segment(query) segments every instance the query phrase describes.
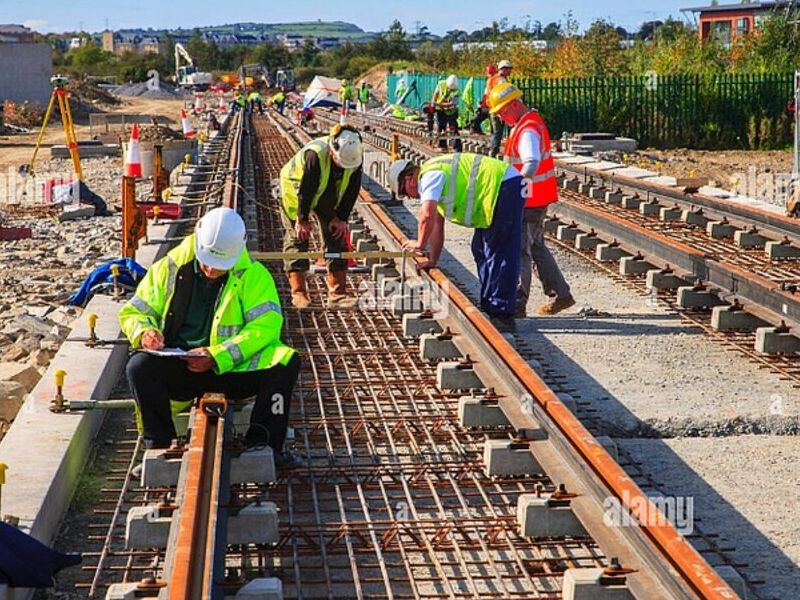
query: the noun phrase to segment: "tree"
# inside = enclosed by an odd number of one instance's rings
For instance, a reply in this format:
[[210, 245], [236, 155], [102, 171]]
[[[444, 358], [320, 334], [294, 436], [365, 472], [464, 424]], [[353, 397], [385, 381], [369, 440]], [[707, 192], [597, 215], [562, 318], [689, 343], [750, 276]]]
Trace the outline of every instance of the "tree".
[[564, 35], [560, 22], [551, 22], [546, 25], [542, 30], [540, 36], [541, 40], [551, 41], [555, 41], [563, 37]]

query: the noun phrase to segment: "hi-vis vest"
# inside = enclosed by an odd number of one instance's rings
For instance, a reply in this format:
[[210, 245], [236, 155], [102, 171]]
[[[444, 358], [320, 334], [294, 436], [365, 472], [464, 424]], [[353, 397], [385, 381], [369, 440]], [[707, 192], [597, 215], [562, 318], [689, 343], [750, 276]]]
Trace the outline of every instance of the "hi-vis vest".
[[[459, 92], [458, 90], [451, 90], [447, 85], [447, 80], [440, 80], [437, 84], [432, 97], [432, 104], [450, 103], [457, 104], [458, 100]], [[443, 109], [446, 114], [452, 114], [457, 112], [457, 107], [454, 106]]]
[[420, 169], [420, 177], [430, 171], [442, 171], [445, 176], [445, 182], [441, 197], [438, 203], [438, 211], [445, 218], [456, 224], [474, 228], [487, 228], [491, 225], [498, 196], [508, 165], [501, 161], [484, 155], [468, 153], [456, 153], [437, 157], [423, 163]]
[[[278, 293], [271, 275], [263, 265], [251, 260], [245, 248], [230, 273], [225, 284], [217, 299], [210, 334], [209, 351], [216, 364], [215, 373], [256, 371], [270, 368], [278, 364], [286, 365], [296, 351], [281, 342], [280, 336], [283, 320]], [[179, 269], [195, 259], [194, 247], [195, 237], [193, 233], [163, 258], [152, 265], [138, 286], [134, 296], [119, 310], [120, 327], [130, 341], [133, 348], [139, 348], [143, 332], [150, 329], [163, 331], [176, 290]]]
[[369, 88], [365, 86], [358, 88], [358, 98], [360, 102], [364, 104], [368, 103], [369, 99]]
[[[299, 189], [304, 172], [305, 158], [306, 151], [314, 151], [318, 156], [320, 168], [320, 179], [319, 186], [312, 199], [311, 210], [315, 209], [321, 196], [327, 187], [331, 173], [331, 164], [332, 160], [329, 151], [329, 137], [314, 139], [307, 144], [280, 170], [280, 181], [283, 209], [289, 219], [296, 220], [299, 203]], [[337, 207], [347, 188], [354, 169], [344, 169], [344, 173], [338, 183], [337, 192]]]
[[523, 132], [532, 129], [538, 134], [540, 141], [540, 151], [541, 159], [533, 179], [525, 207], [530, 208], [544, 207], [558, 200], [558, 192], [554, 161], [551, 151], [551, 143], [548, 129], [536, 110], [531, 110], [522, 117], [514, 127], [504, 147], [504, 160], [520, 171], [522, 166], [518, 148], [519, 141]]

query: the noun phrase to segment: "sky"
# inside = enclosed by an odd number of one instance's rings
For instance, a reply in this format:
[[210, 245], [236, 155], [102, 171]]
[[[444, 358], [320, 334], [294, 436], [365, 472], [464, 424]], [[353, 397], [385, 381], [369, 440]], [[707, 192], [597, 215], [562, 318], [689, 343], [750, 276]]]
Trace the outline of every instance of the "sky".
[[672, 16], [682, 19], [681, 8], [712, 3], [695, 0], [673, 0], [638, 2], [627, 0], [574, 0], [570, 2], [501, 0], [476, 0], [442, 1], [435, 3], [436, 10], [430, 0], [356, 0], [303, 0], [299, 2], [258, 2], [254, 0], [193, 0], [174, 2], [150, 0], [0, 0], [0, 22], [24, 24], [42, 33], [79, 30], [102, 31], [107, 25], [114, 30], [135, 27], [182, 28], [238, 22], [276, 22], [321, 20], [340, 20], [354, 23], [367, 31], [384, 31], [394, 19], [399, 19], [407, 30], [414, 31], [418, 21], [438, 35], [452, 29], [472, 30], [487, 26], [495, 19], [508, 18], [510, 24], [522, 24], [526, 16], [544, 23], [562, 20], [566, 11], [571, 9], [582, 29], [597, 18], [604, 18], [629, 29], [637, 29], [642, 22]]

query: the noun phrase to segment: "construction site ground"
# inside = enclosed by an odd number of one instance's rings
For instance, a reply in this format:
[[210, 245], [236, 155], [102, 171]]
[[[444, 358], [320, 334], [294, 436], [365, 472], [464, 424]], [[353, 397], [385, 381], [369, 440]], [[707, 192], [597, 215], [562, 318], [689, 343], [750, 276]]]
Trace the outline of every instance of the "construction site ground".
[[[800, 513], [800, 484], [794, 472], [800, 457], [797, 441], [800, 392], [791, 384], [747, 361], [742, 355], [725, 349], [667, 309], [623, 287], [578, 256], [552, 248], [577, 301], [576, 306], [559, 316], [518, 319], [518, 333], [542, 364], [560, 374], [575, 387], [580, 417], [608, 436], [658, 484], [661, 492], [670, 497], [693, 498], [695, 516], [705, 532], [719, 533], [719, 546], [736, 549], [731, 555], [751, 579], [765, 581], [759, 588], [760, 598], [793, 598], [800, 583], [800, 526], [792, 516]], [[439, 265], [476, 301], [479, 283], [470, 249], [471, 230], [447, 224], [445, 252]], [[413, 201], [394, 211], [415, 238], [417, 202]], [[546, 299], [535, 279], [527, 314]], [[766, 421], [776, 434], [749, 435], [752, 426]], [[579, 312], [588, 306], [608, 316], [584, 318]]]

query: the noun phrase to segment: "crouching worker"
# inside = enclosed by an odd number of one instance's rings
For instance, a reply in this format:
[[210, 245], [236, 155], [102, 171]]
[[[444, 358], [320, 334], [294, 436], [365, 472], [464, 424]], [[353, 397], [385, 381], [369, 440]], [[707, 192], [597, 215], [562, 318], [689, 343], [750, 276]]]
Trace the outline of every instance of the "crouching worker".
[[438, 156], [428, 160], [419, 167], [407, 160], [398, 160], [390, 165], [388, 176], [391, 189], [398, 196], [422, 199], [418, 217], [419, 239], [407, 242], [406, 249], [413, 251], [428, 251], [428, 260], [417, 267], [421, 269], [431, 268], [436, 265], [443, 248], [445, 236], [444, 224], [446, 219], [456, 224], [475, 229], [471, 246], [480, 282], [480, 307], [500, 331], [514, 331], [515, 299], [520, 266], [522, 218], [528, 184], [517, 170], [503, 162], [486, 156], [468, 153], [457, 153]]
[[266, 444], [272, 448], [277, 466], [289, 466], [293, 459], [283, 448], [288, 422], [290, 400], [300, 367], [299, 355], [279, 339], [283, 321], [278, 293], [271, 275], [263, 265], [250, 259], [245, 246], [245, 224], [236, 211], [222, 207], [210, 211], [198, 221], [195, 232], [150, 268], [130, 301], [124, 305], [119, 314], [121, 327], [134, 349], [155, 350], [179, 348], [189, 351], [190, 357], [165, 357], [137, 351], [127, 364], [127, 378], [141, 414], [146, 448], [166, 448], [176, 436], [169, 400], [187, 401], [209, 392], [221, 393], [234, 400], [257, 396], [245, 442], [250, 446]]

